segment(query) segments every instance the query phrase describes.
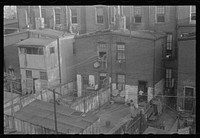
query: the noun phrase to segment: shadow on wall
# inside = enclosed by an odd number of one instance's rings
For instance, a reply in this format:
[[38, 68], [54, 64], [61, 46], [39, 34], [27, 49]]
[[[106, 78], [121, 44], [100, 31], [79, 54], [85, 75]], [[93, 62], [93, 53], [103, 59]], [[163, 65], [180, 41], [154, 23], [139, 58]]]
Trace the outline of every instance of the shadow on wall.
[[19, 61], [18, 50], [16, 46], [15, 45], [12, 45], [4, 47], [4, 63], [6, 71], [8, 72], [8, 68], [10, 64], [14, 69], [14, 72], [16, 76], [16, 77], [20, 77], [20, 66]]

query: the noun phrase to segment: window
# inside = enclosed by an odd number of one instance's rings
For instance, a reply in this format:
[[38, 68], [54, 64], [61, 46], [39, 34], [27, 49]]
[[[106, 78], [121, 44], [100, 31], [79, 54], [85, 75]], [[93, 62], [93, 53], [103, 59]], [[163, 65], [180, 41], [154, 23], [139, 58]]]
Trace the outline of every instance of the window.
[[105, 61], [106, 57], [107, 47], [105, 42], [99, 42], [97, 48], [99, 59], [104, 59]]
[[55, 47], [50, 47], [50, 54], [56, 53], [55, 52]]
[[159, 23], [164, 23], [165, 21], [165, 7], [163, 6], [157, 6], [156, 11], [156, 22]]
[[89, 75], [89, 86], [91, 87], [95, 87], [95, 79], [94, 75]]
[[103, 14], [103, 8], [101, 7], [96, 7], [96, 23], [99, 24], [103, 24], [104, 23]]
[[117, 88], [120, 92], [121, 91], [125, 90], [125, 75], [119, 75], [118, 73], [117, 78]]
[[40, 71], [40, 79], [43, 80], [47, 80], [47, 72]]
[[47, 23], [46, 10], [45, 9], [41, 9], [42, 17], [43, 19], [44, 17], [44, 24], [48, 24]]
[[57, 24], [61, 24], [60, 18], [61, 10], [62, 9], [57, 9], [56, 7], [55, 12], [55, 23]]
[[190, 23], [196, 23], [196, 6], [190, 6]]
[[125, 61], [125, 44], [121, 43], [120, 43], [118, 44], [117, 45], [117, 60], [121, 60]]
[[71, 18], [72, 24], [77, 24], [78, 23], [77, 18], [78, 14], [77, 13], [77, 9], [71, 9]]
[[105, 83], [106, 79], [106, 75], [107, 77], [106, 73], [100, 73], [99, 76], [99, 80], [100, 80], [99, 84], [99, 88], [103, 88], [106, 84], [105, 85], [106, 81]]
[[28, 70], [26, 70], [26, 78], [32, 78], [32, 71]]
[[172, 88], [172, 69], [166, 69], [166, 87], [168, 88]]
[[21, 47], [20, 50], [21, 54], [26, 54], [24, 53], [28, 54], [39, 55], [43, 55], [44, 53], [43, 52], [43, 48], [27, 47]]
[[133, 18], [134, 22], [135, 23], [141, 23], [142, 21], [142, 8], [138, 6], [134, 7], [134, 20]]
[[111, 9], [111, 23], [115, 23], [115, 20], [116, 10], [114, 6], [112, 6]]
[[184, 99], [184, 109], [190, 111], [194, 108], [194, 88], [193, 87], [185, 86], [184, 89], [185, 98]]
[[173, 38], [172, 35], [173, 34], [167, 34], [167, 50], [172, 50], [172, 43], [173, 39], [171, 38]]

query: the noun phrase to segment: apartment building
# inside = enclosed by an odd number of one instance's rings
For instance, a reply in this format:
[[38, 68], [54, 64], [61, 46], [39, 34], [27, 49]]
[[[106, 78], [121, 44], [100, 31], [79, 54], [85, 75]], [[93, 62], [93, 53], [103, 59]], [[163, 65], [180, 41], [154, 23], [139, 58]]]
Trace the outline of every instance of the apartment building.
[[194, 113], [195, 115], [196, 102], [195, 104], [196, 98], [196, 7], [194, 6], [179, 6], [178, 9], [178, 71], [177, 102], [177, 107], [178, 111], [179, 111], [183, 110], [187, 112]]
[[[41, 89], [50, 88], [57, 85], [62, 84], [62, 85], [72, 81], [72, 68], [68, 68], [73, 65], [73, 59], [70, 57], [73, 56], [73, 46], [72, 48], [73, 40], [73, 35], [64, 33], [59, 31], [48, 29], [43, 30], [33, 30], [29, 31], [29, 38], [21, 42], [17, 43], [18, 49], [20, 68], [22, 87], [23, 94], [28, 93], [40, 91], [38, 89], [38, 84]], [[63, 95], [64, 91], [57, 91], [62, 93]]]
[[103, 31], [98, 31], [93, 33], [83, 34], [75, 37], [74, 50], [75, 48], [74, 54], [75, 64], [80, 64], [76, 67], [77, 79], [77, 85], [78, 93], [83, 93], [90, 90], [90, 89], [97, 90], [102, 88], [106, 85], [110, 85], [111, 89], [111, 99], [117, 102], [122, 103], [133, 101], [136, 107], [144, 105], [149, 103], [155, 95], [156, 96], [163, 93], [164, 85], [164, 81], [163, 64], [162, 60], [163, 56], [163, 50], [165, 46], [166, 40], [166, 36], [163, 34], [153, 32], [145, 31], [132, 31], [132, 32], [121, 30], [105, 30]]

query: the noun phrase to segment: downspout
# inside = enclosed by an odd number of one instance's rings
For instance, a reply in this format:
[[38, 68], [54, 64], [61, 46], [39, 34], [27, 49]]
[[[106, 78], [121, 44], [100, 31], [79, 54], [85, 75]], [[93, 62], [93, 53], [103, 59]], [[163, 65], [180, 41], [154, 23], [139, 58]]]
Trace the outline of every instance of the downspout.
[[[58, 59], [59, 67], [59, 71], [60, 83], [61, 85], [62, 84], [61, 77], [61, 71], [60, 58], [60, 48], [59, 37], [57, 37], [57, 41], [58, 49]], [[60, 85], [60, 95], [61, 93], [61, 88], [62, 86]]]

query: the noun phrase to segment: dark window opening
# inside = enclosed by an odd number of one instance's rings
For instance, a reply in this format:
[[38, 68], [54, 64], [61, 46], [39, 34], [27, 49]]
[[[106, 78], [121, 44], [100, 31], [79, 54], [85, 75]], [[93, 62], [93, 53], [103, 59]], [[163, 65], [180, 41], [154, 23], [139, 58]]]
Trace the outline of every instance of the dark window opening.
[[30, 70], [26, 70], [26, 78], [32, 78], [32, 71]]
[[117, 78], [117, 88], [120, 92], [121, 91], [125, 90], [125, 75], [121, 75], [123, 74], [119, 75], [118, 73]]
[[60, 18], [61, 10], [62, 9], [55, 9], [55, 20], [56, 24], [61, 24], [61, 18], [60, 20], [61, 16]]
[[56, 53], [55, 52], [55, 48], [54, 47], [50, 47], [50, 54]]
[[142, 20], [141, 16], [135, 16], [135, 23], [141, 23], [142, 21]]
[[194, 105], [194, 88], [186, 87], [185, 88], [185, 99], [184, 106], [185, 110], [191, 111], [192, 109], [193, 111]]
[[39, 55], [43, 55], [44, 53], [43, 52], [43, 48], [39, 48], [27, 47], [26, 48], [22, 47], [21, 46], [20, 50], [22, 54], [26, 54], [24, 53], [28, 54]]
[[47, 72], [44, 72], [40, 71], [40, 79], [43, 80], [47, 80]]
[[161, 14], [162, 15], [157, 15], [157, 22], [160, 23], [164, 23], [165, 21], [165, 16]]

